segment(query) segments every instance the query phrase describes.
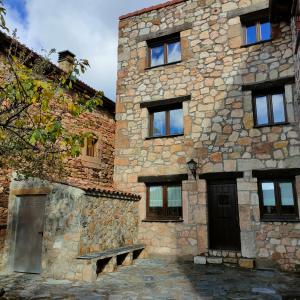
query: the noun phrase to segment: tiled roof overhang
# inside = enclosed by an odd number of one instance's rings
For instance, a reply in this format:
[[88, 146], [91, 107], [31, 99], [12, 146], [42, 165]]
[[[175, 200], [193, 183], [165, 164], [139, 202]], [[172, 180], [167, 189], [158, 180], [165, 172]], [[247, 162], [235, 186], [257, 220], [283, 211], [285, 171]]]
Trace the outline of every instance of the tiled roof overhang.
[[138, 201], [142, 198], [140, 196], [135, 194], [119, 191], [111, 189], [97, 189], [93, 188], [95, 189], [85, 189], [86, 196], [87, 195], [93, 197], [101, 197], [112, 198], [122, 200]]
[[187, 1], [189, 0], [173, 0], [160, 4], [149, 7], [126, 14], [119, 17], [119, 20], [122, 20], [131, 17], [140, 15], [145, 13], [150, 12], [154, 10], [159, 10], [159, 9], [174, 5], [182, 3]]

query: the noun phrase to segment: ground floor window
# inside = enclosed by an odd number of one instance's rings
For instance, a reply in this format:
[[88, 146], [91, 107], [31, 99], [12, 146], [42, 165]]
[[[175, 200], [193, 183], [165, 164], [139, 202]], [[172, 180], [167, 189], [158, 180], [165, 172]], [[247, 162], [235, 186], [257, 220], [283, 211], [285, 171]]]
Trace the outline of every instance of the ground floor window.
[[182, 219], [182, 191], [181, 184], [175, 183], [171, 184], [170, 183], [166, 184], [147, 185], [147, 219], [160, 220], [178, 220]]
[[298, 214], [298, 209], [296, 193], [295, 187], [295, 183], [294, 179], [278, 179], [274, 180], [266, 179], [260, 179], [259, 184], [259, 190], [261, 213], [261, 218], [265, 220], [290, 219], [297, 219], [299, 215]]

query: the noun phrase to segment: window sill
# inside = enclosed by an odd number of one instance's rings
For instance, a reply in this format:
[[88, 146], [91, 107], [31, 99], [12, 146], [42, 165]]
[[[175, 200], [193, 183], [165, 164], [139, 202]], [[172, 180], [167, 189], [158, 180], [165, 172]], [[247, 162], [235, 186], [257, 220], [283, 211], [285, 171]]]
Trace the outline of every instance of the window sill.
[[290, 122], [283, 122], [281, 123], [271, 124], [255, 125], [252, 127], [257, 128], [269, 127], [280, 126], [291, 125]]
[[146, 137], [145, 140], [148, 140], [162, 138], [172, 138], [177, 137], [184, 136], [184, 133], [181, 134], [169, 135], [160, 136], [156, 136]]
[[176, 221], [176, 219], [172, 220], [168, 220], [158, 219], [157, 220], [153, 219], [145, 219], [141, 221], [144, 223], [181, 223], [185, 221], [181, 219], [182, 220], [177, 219]]
[[274, 218], [270, 219], [261, 219], [260, 222], [265, 223], [277, 222], [288, 223], [300, 223], [300, 219], [291, 219], [277, 218]]
[[146, 67], [145, 70], [149, 70], [161, 67], [172, 65], [174, 65], [182, 62], [182, 60], [181, 60], [179, 61], [178, 61], [170, 63], [159, 65], [150, 67]]
[[263, 44], [269, 42], [270, 42], [274, 39], [269, 39], [267, 40], [259, 41], [254, 43], [248, 44], [244, 44], [240, 47], [242, 48], [245, 48], [257, 45]]

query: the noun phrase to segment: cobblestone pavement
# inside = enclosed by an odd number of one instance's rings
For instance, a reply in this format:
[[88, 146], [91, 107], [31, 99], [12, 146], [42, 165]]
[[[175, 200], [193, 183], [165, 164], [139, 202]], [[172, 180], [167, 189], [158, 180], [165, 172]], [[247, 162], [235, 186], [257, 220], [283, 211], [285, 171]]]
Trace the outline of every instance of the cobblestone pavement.
[[96, 283], [90, 284], [79, 282], [73, 282], [61, 280], [46, 279], [36, 275], [18, 274], [10, 276], [0, 275], [0, 284], [6, 291], [5, 296], [0, 299], [79, 299], [89, 300], [110, 299], [116, 300], [123, 299], [156, 299], [160, 300], [183, 299], [200, 299], [204, 300], [211, 299], [278, 299], [289, 300], [300, 299], [300, 275], [282, 273], [270, 271], [252, 271], [219, 266], [202, 266], [189, 263], [171, 263], [160, 260], [137, 260], [133, 266], [120, 268], [117, 272], [101, 276]]

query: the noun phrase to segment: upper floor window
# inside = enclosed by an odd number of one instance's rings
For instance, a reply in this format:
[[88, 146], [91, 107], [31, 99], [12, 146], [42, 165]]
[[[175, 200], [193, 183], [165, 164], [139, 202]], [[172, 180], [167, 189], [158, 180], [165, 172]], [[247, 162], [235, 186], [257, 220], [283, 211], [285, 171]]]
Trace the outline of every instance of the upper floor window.
[[271, 39], [271, 23], [268, 21], [255, 21], [257, 22], [252, 22], [245, 25], [245, 44], [247, 45], [257, 43], [257, 42], [266, 41]]
[[254, 114], [255, 125], [258, 126], [279, 125], [287, 122], [287, 116], [285, 99], [284, 90], [280, 89], [271, 93], [261, 93], [255, 94], [253, 98]]
[[272, 28], [270, 20], [270, 16], [269, 9], [263, 9], [240, 15], [240, 19], [243, 27], [244, 35], [244, 45], [250, 45], [262, 42], [272, 40]]
[[277, 179], [273, 180], [267, 179], [261, 179], [259, 182], [259, 190], [261, 211], [261, 215], [262, 219], [294, 219], [298, 217], [298, 211], [297, 200], [294, 183], [294, 179]]
[[148, 41], [148, 47], [149, 51], [148, 55], [149, 59], [149, 67], [153, 67], [168, 64], [177, 62], [181, 61], [181, 49], [180, 36], [179, 34], [175, 34], [170, 36], [162, 38], [158, 40], [158, 39], [152, 41]]
[[97, 139], [95, 138], [87, 138], [86, 151], [86, 155], [91, 157], [95, 157], [96, 155], [96, 149]]
[[181, 184], [173, 183], [166, 184], [154, 185], [147, 186], [147, 219], [162, 220], [178, 220], [182, 219], [182, 191]]
[[153, 137], [166, 136], [179, 135], [184, 133], [183, 125], [183, 113], [182, 104], [181, 104], [166, 110], [160, 110], [150, 111], [150, 136]]

